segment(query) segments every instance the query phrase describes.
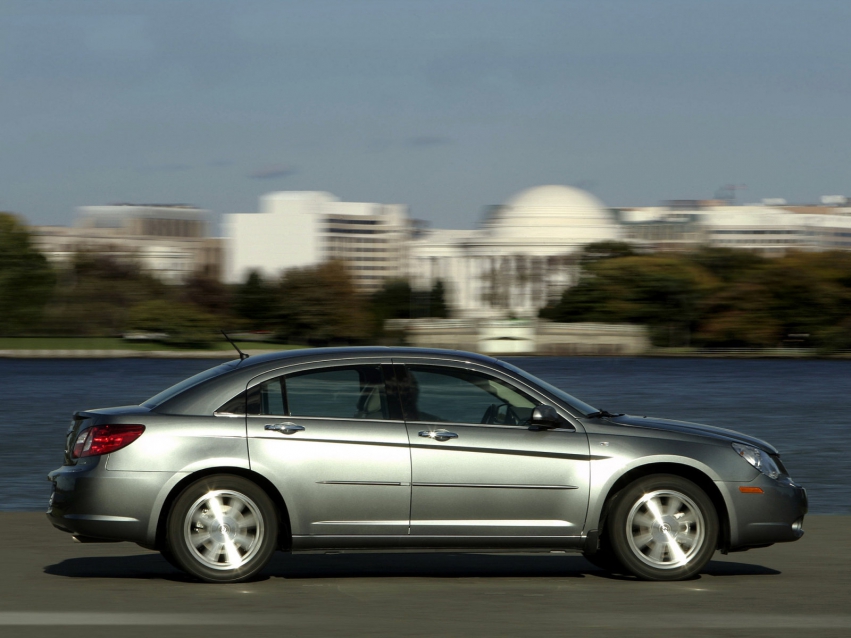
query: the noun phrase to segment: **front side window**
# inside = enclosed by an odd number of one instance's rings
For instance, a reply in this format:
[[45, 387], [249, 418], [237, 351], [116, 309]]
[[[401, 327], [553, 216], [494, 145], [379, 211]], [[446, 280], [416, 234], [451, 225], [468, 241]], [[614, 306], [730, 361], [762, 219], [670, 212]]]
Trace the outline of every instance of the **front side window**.
[[409, 365], [408, 369], [408, 381], [400, 390], [400, 396], [407, 421], [420, 421], [509, 425], [528, 425], [534, 408], [538, 403], [515, 387], [497, 378], [470, 370], [433, 366], [423, 366]]

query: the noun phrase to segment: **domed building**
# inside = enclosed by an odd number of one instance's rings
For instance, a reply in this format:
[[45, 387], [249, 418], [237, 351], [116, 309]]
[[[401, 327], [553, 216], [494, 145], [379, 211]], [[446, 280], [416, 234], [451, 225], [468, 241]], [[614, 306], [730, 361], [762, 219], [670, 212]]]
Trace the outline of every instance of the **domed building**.
[[510, 198], [504, 205], [491, 208], [479, 229], [469, 231], [434, 230], [412, 243], [408, 261], [409, 275], [415, 288], [429, 289], [437, 280], [442, 280], [446, 288], [448, 303], [457, 317], [470, 318], [535, 317], [540, 308], [559, 296], [565, 288], [575, 283], [578, 276], [577, 253], [588, 243], [621, 239], [621, 228], [610, 211], [590, 193], [569, 186], [547, 185], [527, 189]]

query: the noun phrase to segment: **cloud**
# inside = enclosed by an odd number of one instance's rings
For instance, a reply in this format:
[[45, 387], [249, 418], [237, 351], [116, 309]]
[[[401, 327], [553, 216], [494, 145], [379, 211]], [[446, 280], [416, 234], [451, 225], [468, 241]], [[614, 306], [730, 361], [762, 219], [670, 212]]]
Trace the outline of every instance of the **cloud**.
[[297, 171], [295, 167], [288, 165], [267, 165], [269, 166], [262, 167], [248, 174], [248, 177], [252, 179], [259, 179], [263, 180], [270, 179], [276, 179], [288, 177], [296, 173]]
[[437, 146], [448, 145], [454, 142], [449, 138], [436, 135], [420, 135], [406, 139], [406, 146], [417, 148], [427, 148]]

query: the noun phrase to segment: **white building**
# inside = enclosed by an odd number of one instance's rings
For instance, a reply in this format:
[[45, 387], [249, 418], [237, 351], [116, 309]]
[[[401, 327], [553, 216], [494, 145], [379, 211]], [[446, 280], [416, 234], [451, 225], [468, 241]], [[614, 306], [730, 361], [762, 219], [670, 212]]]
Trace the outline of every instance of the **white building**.
[[93, 252], [121, 261], [138, 263], [143, 269], [169, 283], [181, 283], [196, 272], [219, 280], [221, 273], [221, 251], [220, 240], [209, 236], [208, 211], [185, 205], [146, 205], [119, 204], [115, 205], [79, 207], [74, 227], [50, 226], [36, 226], [31, 229], [34, 244], [51, 262], [60, 265], [67, 264], [76, 253]]
[[378, 289], [386, 279], [400, 276], [401, 259], [410, 231], [406, 206], [369, 203], [342, 202], [330, 193], [310, 191], [285, 191], [268, 194], [260, 198], [260, 213], [227, 214], [224, 221], [227, 240], [225, 280], [232, 283], [243, 282], [250, 271], [256, 270], [268, 277], [277, 277], [286, 269], [310, 266], [332, 259], [342, 260], [349, 270], [356, 286], [361, 290], [368, 292]]
[[575, 283], [578, 273], [577, 255], [586, 244], [622, 238], [621, 228], [610, 211], [590, 193], [571, 187], [550, 185], [531, 188], [516, 195], [503, 205], [492, 208], [480, 229], [469, 231], [435, 230], [412, 242], [409, 252], [408, 272], [414, 288], [428, 288], [441, 279], [446, 287], [447, 302], [455, 316], [469, 318], [532, 317], [549, 301], [558, 297], [565, 288]]
[[666, 207], [657, 207], [623, 210], [621, 214], [627, 237], [630, 241], [653, 250], [680, 250], [701, 245], [750, 250], [766, 256], [780, 256], [791, 250], [819, 251], [824, 250], [851, 249], [851, 209], [831, 206], [794, 207], [790, 206], [768, 206], [761, 204], [734, 206], [714, 204], [692, 209], [673, 209]]

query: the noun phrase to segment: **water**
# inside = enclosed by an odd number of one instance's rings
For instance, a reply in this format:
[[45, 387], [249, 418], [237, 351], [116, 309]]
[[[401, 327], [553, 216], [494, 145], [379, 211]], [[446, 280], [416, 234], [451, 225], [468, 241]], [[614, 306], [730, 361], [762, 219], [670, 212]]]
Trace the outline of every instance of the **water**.
[[[695, 421], [735, 429], [768, 441], [779, 449], [792, 476], [809, 489], [811, 513], [851, 514], [851, 467], [847, 455], [851, 447], [851, 428], [847, 422], [851, 409], [851, 361], [600, 358], [563, 358], [511, 358], [511, 362], [562, 388], [594, 406], [611, 411]], [[0, 510], [44, 510], [50, 492], [45, 474], [61, 465], [65, 431], [74, 410], [138, 403], [190, 375], [220, 363], [213, 360], [112, 359], [108, 360], [0, 360], [0, 404], [4, 413], [0, 427]]]

